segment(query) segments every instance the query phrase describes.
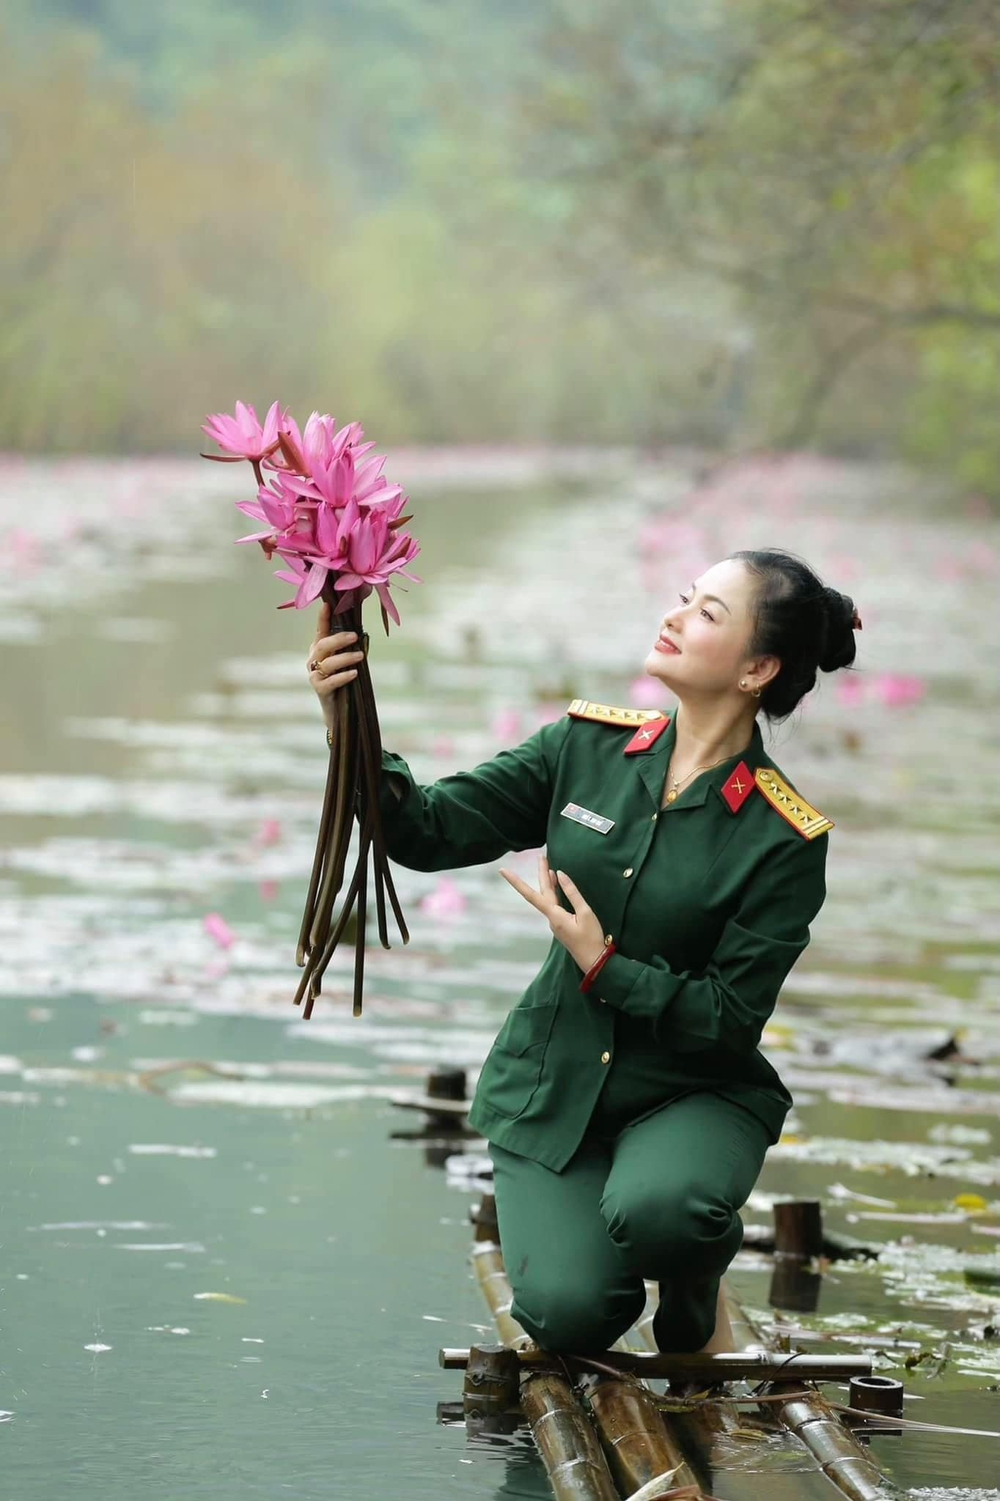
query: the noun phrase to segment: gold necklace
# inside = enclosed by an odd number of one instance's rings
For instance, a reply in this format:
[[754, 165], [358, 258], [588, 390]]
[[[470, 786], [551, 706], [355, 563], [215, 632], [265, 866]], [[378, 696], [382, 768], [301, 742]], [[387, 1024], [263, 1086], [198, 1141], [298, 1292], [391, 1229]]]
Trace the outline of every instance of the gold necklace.
[[731, 757], [727, 755], [719, 758], [716, 762], [698, 766], [681, 778], [673, 780], [666, 797], [666, 802], [671, 803], [677, 798], [681, 784], [687, 781], [697, 772], [704, 769], [710, 769]]

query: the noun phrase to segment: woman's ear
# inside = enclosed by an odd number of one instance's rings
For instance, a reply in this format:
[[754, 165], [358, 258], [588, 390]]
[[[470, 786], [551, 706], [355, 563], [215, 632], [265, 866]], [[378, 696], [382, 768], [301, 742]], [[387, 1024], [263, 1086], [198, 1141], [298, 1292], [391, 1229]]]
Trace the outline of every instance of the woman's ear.
[[759, 686], [763, 688], [778, 675], [781, 669], [782, 664], [779, 658], [771, 654], [755, 659], [751, 669], [758, 678]]

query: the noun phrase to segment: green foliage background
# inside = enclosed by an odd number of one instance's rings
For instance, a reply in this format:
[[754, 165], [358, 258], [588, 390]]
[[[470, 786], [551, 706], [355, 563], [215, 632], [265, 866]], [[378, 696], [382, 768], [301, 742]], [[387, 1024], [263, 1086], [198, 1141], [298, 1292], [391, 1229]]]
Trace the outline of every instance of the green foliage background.
[[993, 5], [972, 0], [705, 0], [695, 8], [678, 0], [435, 0], [252, 0], [245, 4], [138, 6], [126, 0], [8, 0], [0, 33], [0, 176], [6, 213], [0, 248], [0, 445], [14, 449], [195, 449], [204, 412], [281, 397], [303, 416], [315, 405], [363, 422], [382, 441], [694, 442], [727, 452], [758, 444], [907, 458], [952, 474], [957, 489], [1000, 494], [996, 433], [998, 391], [997, 66]]

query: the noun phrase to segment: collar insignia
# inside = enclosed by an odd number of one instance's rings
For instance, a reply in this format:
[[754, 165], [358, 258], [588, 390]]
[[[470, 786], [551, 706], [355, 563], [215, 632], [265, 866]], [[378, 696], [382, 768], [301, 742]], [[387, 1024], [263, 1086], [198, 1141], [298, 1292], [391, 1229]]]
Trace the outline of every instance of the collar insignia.
[[650, 722], [637, 730], [624, 749], [624, 755], [632, 755], [648, 751], [671, 722], [670, 716], [666, 716], [661, 719]]
[[753, 789], [755, 784], [753, 775], [749, 770], [745, 762], [741, 761], [732, 773], [727, 781], [720, 789], [721, 795], [732, 813], [737, 813], [741, 808]]

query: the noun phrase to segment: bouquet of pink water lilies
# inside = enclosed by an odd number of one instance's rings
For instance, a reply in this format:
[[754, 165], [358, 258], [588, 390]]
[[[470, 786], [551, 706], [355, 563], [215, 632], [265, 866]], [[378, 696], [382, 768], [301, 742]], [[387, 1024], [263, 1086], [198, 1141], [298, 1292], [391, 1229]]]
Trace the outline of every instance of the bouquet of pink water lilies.
[[[253, 407], [237, 401], [234, 415], [212, 414], [202, 426], [225, 453], [202, 455], [218, 462], [250, 462], [257, 481], [257, 500], [235, 502], [240, 510], [266, 525], [265, 529], [236, 540], [259, 543], [269, 560], [276, 553], [288, 566], [274, 576], [297, 587], [294, 597], [276, 608], [304, 608], [320, 597], [326, 599], [344, 630], [356, 631], [364, 655], [356, 678], [333, 694], [335, 725], [315, 856], [295, 960], [306, 968], [294, 999], [309, 1018], [326, 968], [356, 906], [357, 917], [353, 1011], [361, 1015], [369, 865], [371, 855], [379, 939], [389, 949], [385, 900], [388, 895], [404, 944], [409, 937], [389, 871], [379, 811], [381, 739], [368, 661], [369, 639], [361, 620], [363, 601], [374, 591], [378, 596], [384, 628], [400, 618], [389, 588], [400, 576], [419, 582], [406, 568], [420, 548], [404, 529], [406, 495], [382, 475], [385, 458], [374, 455], [358, 422], [337, 429], [332, 417], [314, 412], [301, 432], [295, 420], [275, 401], [261, 424]], [[332, 911], [342, 885], [354, 819], [359, 825], [358, 859], [336, 921]]]

